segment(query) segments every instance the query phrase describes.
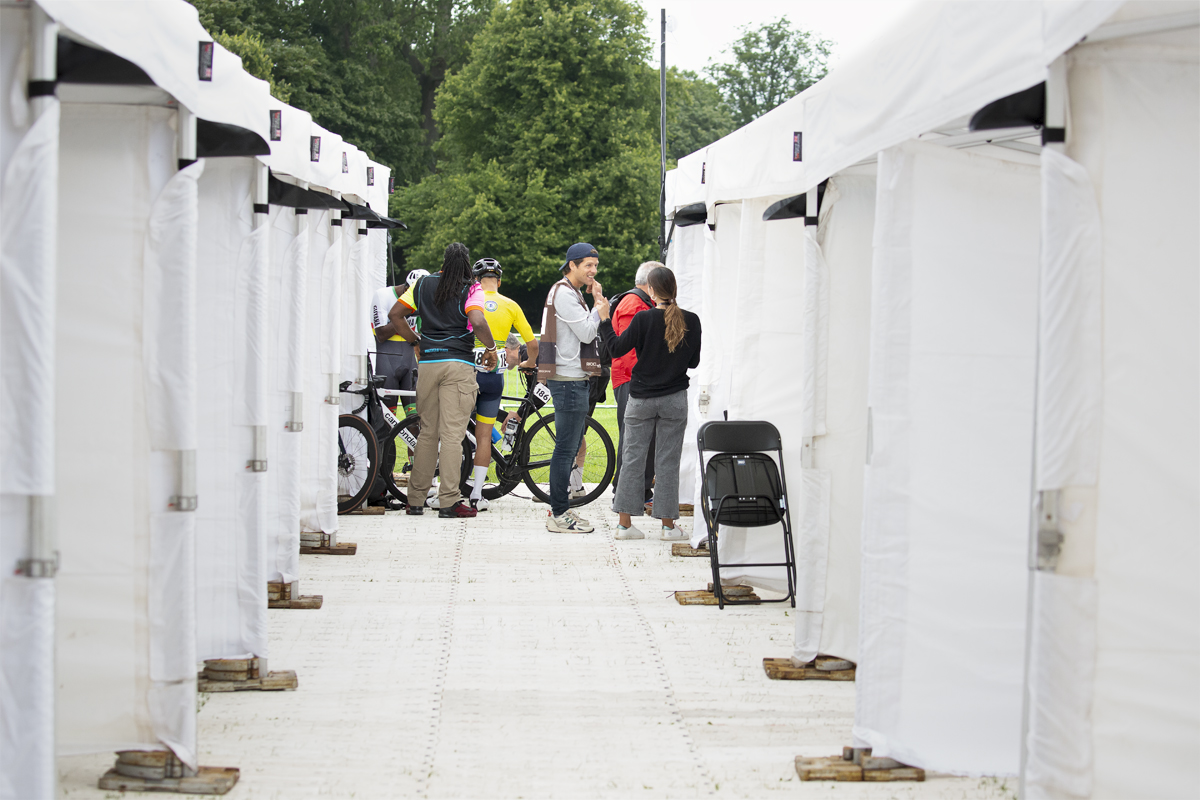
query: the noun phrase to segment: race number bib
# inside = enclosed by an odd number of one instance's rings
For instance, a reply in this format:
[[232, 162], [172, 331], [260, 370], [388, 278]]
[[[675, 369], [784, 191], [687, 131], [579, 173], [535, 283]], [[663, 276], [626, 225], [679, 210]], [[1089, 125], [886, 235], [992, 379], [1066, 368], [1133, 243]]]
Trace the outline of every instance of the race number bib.
[[482, 347], [476, 347], [473, 351], [473, 357], [476, 370], [480, 372], [502, 372], [507, 368], [506, 357], [506, 352], [497, 348], [497, 365], [495, 369], [490, 370], [485, 366], [484, 357], [486, 349]]
[[539, 408], [543, 406], [551, 400], [551, 395], [550, 391], [546, 385], [538, 382], [534, 387], [532, 392], [535, 404]]
[[382, 415], [389, 428], [393, 428], [397, 425], [399, 421], [396, 416], [392, 413], [386, 405], [381, 404]]
[[414, 433], [411, 427], [407, 427], [400, 430], [399, 436], [409, 449], [415, 450], [417, 445], [417, 437]]

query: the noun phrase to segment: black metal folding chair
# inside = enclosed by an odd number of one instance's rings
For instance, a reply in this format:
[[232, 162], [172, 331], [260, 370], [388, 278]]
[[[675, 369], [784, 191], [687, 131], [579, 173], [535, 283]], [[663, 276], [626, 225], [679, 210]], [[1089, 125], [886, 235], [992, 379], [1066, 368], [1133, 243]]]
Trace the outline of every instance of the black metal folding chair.
[[[701, 507], [707, 531], [714, 590], [720, 609], [727, 603], [734, 604], [789, 601], [795, 608], [796, 566], [783, 463], [781, 438], [775, 426], [765, 421], [713, 421], [702, 424], [697, 435], [702, 481]], [[717, 543], [718, 526], [762, 527], [779, 524], [783, 527], [785, 562], [720, 564]], [[725, 597], [720, 580], [720, 570], [733, 567], [784, 567], [787, 575], [787, 596], [777, 600], [742, 600]]]

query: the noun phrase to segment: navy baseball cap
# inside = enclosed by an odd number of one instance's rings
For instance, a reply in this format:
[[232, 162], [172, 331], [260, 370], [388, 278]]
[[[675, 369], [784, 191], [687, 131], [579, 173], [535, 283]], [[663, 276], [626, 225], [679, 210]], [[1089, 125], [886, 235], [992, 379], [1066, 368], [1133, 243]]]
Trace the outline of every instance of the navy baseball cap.
[[567, 269], [569, 261], [580, 261], [588, 257], [593, 256], [598, 258], [598, 250], [590, 244], [581, 242], [574, 244], [568, 248], [566, 255], [566, 259], [560, 268], [560, 271]]

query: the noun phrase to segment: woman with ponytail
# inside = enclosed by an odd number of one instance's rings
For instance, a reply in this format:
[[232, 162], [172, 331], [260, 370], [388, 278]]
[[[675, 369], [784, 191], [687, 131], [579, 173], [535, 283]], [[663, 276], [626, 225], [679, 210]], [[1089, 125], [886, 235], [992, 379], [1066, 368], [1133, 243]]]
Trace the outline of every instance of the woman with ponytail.
[[[596, 301], [601, 320], [600, 335], [614, 358], [636, 350], [637, 362], [632, 371], [629, 403], [626, 409], [620, 472], [625, 475], [641, 475], [645, 470], [651, 436], [656, 436], [654, 510], [662, 523], [662, 540], [681, 540], [688, 537], [673, 524], [678, 517], [678, 478], [683, 438], [688, 415], [687, 392], [689, 382], [687, 371], [699, 365], [702, 327], [698, 315], [680, 308], [676, 302], [677, 285], [673, 272], [664, 266], [650, 271], [648, 278], [649, 293], [657, 307], [635, 315], [620, 337], [613, 331], [608, 300]], [[638, 481], [620, 481], [613, 508], [620, 516], [616, 539], [641, 539], [646, 535], [632, 525], [632, 516], [643, 515], [643, 488]]]

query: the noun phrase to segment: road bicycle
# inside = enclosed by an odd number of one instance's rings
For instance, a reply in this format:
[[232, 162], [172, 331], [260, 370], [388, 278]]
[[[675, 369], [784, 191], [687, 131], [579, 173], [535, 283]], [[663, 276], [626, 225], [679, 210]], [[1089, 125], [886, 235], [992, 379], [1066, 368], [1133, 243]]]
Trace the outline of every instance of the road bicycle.
[[[554, 412], [542, 412], [550, 398], [549, 388], [533, 379], [537, 370], [521, 368], [521, 373], [526, 384], [524, 397], [502, 396], [502, 400], [517, 403], [517, 414], [520, 420], [514, 432], [491, 444], [491, 464], [481, 495], [490, 501], [512, 492], [519, 484], [524, 483], [538, 501], [549, 504], [549, 466], [555, 443]], [[615, 471], [615, 448], [608, 433], [601, 424], [589, 416], [586, 420], [584, 442], [587, 447], [587, 458], [583, 471], [584, 491], [570, 499], [571, 506], [585, 505], [599, 498], [610, 485]], [[467, 438], [472, 455], [464, 461], [460, 489], [466, 497], [471, 491], [470, 481], [476, 442], [470, 431]]]
[[[341, 392], [363, 396], [363, 402], [354, 412], [339, 416], [338, 457], [338, 513], [347, 513], [362, 505], [379, 475], [388, 494], [405, 504], [408, 499], [394, 481], [397, 439], [410, 451], [415, 450], [420, 431], [420, 418], [415, 414], [398, 420], [382, 401], [382, 397], [412, 397], [415, 392], [382, 389], [384, 377], [372, 377], [366, 386], [347, 381], [341, 384]], [[481, 495], [491, 501], [511, 492], [523, 482], [540, 502], [549, 503], [549, 467], [555, 441], [554, 412], [542, 413], [551, 396], [548, 388], [532, 379], [535, 370], [522, 370], [528, 387], [524, 397], [503, 396], [502, 400], [515, 402], [520, 420], [514, 432], [491, 445], [493, 458]], [[588, 457], [583, 470], [584, 491], [569, 499], [573, 507], [597, 500], [610, 485], [615, 471], [615, 448], [609, 435], [597, 421], [588, 416], [584, 436]], [[469, 496], [475, 448], [474, 425], [472, 420], [464, 433], [458, 476], [463, 497]], [[435, 476], [444, 473], [440, 462]], [[358, 415], [366, 411], [366, 420]], [[386, 432], [381, 436], [376, 435], [377, 430]]]

